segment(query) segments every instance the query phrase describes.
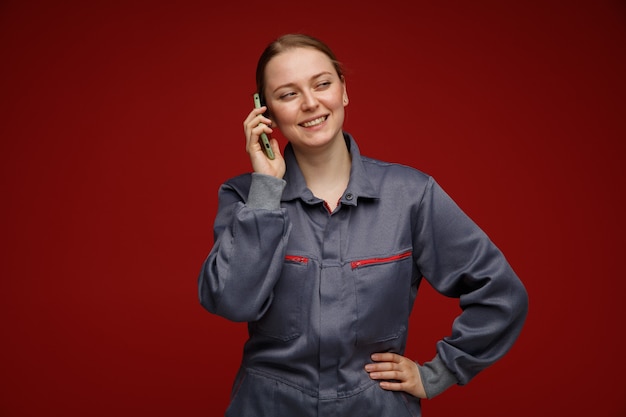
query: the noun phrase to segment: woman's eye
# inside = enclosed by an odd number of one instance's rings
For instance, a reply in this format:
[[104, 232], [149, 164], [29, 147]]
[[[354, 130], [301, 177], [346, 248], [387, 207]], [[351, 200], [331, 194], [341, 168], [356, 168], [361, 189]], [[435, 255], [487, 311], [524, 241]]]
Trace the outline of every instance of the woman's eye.
[[287, 92], [289, 93], [284, 93], [279, 96], [279, 99], [284, 100], [284, 99], [288, 99], [296, 95], [295, 94], [294, 92]]
[[328, 87], [332, 84], [331, 83], [330, 81], [326, 81], [318, 84], [317, 86], [319, 89], [323, 89]]

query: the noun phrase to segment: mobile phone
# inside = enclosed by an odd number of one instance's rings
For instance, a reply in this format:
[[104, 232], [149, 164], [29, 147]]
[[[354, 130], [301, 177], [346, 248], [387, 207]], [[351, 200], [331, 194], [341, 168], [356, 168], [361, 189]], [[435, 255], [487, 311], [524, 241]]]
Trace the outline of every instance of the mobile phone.
[[[264, 131], [260, 136], [261, 145], [265, 153], [268, 158], [273, 160], [275, 157], [268, 138]], [[254, 103], [256, 109], [262, 107], [260, 97], [258, 93], [254, 93]]]

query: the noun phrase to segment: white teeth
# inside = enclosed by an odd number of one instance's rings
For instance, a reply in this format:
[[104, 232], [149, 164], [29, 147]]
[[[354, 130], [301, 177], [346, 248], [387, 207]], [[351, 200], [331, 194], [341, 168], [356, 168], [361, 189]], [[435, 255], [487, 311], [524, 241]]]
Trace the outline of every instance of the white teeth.
[[311, 127], [319, 124], [326, 120], [326, 118], [327, 117], [323, 116], [312, 121], [301, 124], [305, 127]]

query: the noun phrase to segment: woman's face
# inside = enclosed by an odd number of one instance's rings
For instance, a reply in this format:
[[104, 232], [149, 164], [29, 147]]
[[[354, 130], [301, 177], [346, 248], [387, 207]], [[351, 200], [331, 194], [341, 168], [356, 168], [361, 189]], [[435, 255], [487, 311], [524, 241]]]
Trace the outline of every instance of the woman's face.
[[348, 102], [345, 84], [339, 77], [329, 57], [322, 52], [312, 48], [294, 48], [278, 54], [269, 61], [265, 69], [265, 98], [272, 115], [272, 120], [294, 147], [300, 150], [320, 148], [342, 138], [342, 128], [344, 120], [344, 108]]

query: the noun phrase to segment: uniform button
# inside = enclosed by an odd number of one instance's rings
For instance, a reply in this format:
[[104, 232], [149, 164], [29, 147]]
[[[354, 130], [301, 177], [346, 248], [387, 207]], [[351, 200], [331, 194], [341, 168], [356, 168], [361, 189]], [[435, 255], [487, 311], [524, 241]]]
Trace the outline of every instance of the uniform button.
[[348, 193], [347, 195], [346, 193], [346, 199], [348, 200], [352, 200], [353, 198], [354, 197], [352, 193]]

